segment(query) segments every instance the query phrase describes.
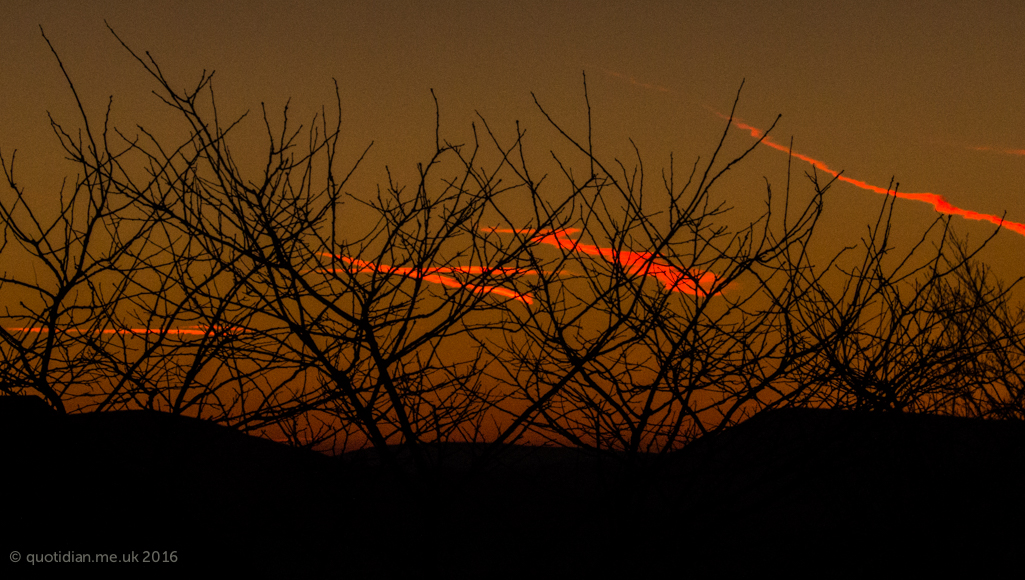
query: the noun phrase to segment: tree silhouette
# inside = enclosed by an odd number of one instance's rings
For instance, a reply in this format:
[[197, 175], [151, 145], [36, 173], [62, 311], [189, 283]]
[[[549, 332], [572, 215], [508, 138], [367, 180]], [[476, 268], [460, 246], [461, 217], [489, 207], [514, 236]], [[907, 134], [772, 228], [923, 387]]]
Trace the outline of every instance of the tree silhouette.
[[[971, 251], [950, 233], [948, 219], [938, 218], [906, 255], [896, 258], [889, 238], [894, 196], [885, 197], [879, 220], [866, 239], [860, 265], [846, 267], [849, 251], [842, 252], [820, 268], [808, 258], [824, 197], [837, 178], [823, 184], [816, 173], [806, 175], [813, 192], [806, 207], [794, 209], [789, 178], [780, 203], [766, 181], [766, 213], [734, 233], [716, 223], [729, 209], [712, 201], [716, 181], [758, 144], [728, 162], [719, 162], [717, 149], [703, 167], [697, 164], [682, 187], [674, 186], [673, 165], [663, 171], [657, 202], [646, 188], [640, 152], [630, 170], [619, 159], [610, 164], [596, 158], [589, 145], [568, 135], [546, 112], [545, 116], [590, 163], [590, 174], [580, 183], [566, 170], [567, 187], [581, 198], [574, 212], [549, 210], [537, 218], [560, 223], [559, 232], [527, 231], [533, 250], [555, 245], [562, 253], [547, 264], [534, 252], [534, 269], [552, 271], [574, 266], [582, 278], [557, 285], [554, 277], [542, 278], [531, 288], [539, 304], [510, 325], [523, 330], [505, 335], [489, 348], [525, 408], [499, 437], [515, 437], [516, 430], [541, 429], [551, 438], [578, 446], [628, 452], [667, 451], [765, 410], [790, 405], [1011, 417], [1006, 409], [1020, 391], [1013, 344], [1019, 346], [1022, 327], [1010, 313], [1011, 287], [999, 287], [974, 259], [997, 232]], [[606, 241], [608, 249], [575, 241], [572, 236]], [[923, 250], [935, 230], [941, 230], [933, 253]], [[720, 147], [733, 123], [731, 111]], [[630, 248], [654, 248], [640, 255]]]
[[[522, 331], [508, 334], [491, 351], [506, 369], [517, 394], [529, 405], [500, 437], [512, 436], [515, 429], [541, 427], [576, 445], [627, 451], [669, 450], [697, 434], [734, 419], [775, 389], [776, 383], [812, 353], [789, 314], [793, 303], [800, 300], [805, 289], [794, 286], [802, 265], [796, 261], [821, 212], [821, 192], [780, 227], [772, 224], [772, 189], [767, 187], [769, 209], [758, 220], [733, 233], [715, 222], [729, 209], [712, 201], [712, 191], [718, 179], [758, 144], [728, 162], [719, 163], [717, 148], [699, 176], [697, 163], [685, 183], [677, 184], [672, 165], [662, 174], [662, 187], [655, 202], [645, 189], [643, 164], [639, 152], [632, 171], [618, 160], [610, 165], [596, 158], [589, 147], [572, 138], [544, 113], [568, 141], [590, 159], [591, 173], [579, 183], [568, 170], [564, 174], [579, 202], [570, 212], [549, 209], [536, 220], [559, 222], [560, 234], [532, 235], [532, 250], [554, 244], [562, 253], [550, 264], [534, 252], [534, 269], [549, 271], [573, 268], [582, 277], [558, 285], [553, 278], [541, 278], [532, 289], [540, 304], [512, 324]], [[608, 249], [571, 241], [569, 233], [607, 243]], [[760, 283], [737, 290], [739, 279], [756, 278]]]
[[[249, 432], [267, 431], [300, 446], [372, 447], [388, 462], [402, 449], [423, 470], [438, 459], [426, 451], [432, 443], [486, 440], [485, 460], [508, 443], [541, 439], [638, 458], [649, 451], [665, 453], [765, 410], [792, 405], [1022, 418], [1023, 311], [1012, 303], [1014, 283], [1004, 287], [974, 258], [991, 237], [972, 250], [941, 219], [899, 260], [890, 244], [893, 197], [889, 196], [859, 255], [845, 250], [822, 266], [810, 258], [826, 193], [835, 182], [808, 173], [806, 204], [797, 207], [789, 177], [781, 195], [765, 180], [765, 212], [739, 230], [724, 225], [730, 208], [717, 199], [720, 180], [759, 144], [724, 162], [723, 150], [740, 94], [713, 155], [680, 179], [671, 160], [653, 192], [640, 153], [629, 163], [594, 154], [585, 79], [588, 135], [574, 138], [538, 103], [538, 108], [586, 168], [577, 172], [566, 156], [552, 151], [561, 181], [536, 176], [526, 162], [524, 130], [505, 142], [482, 117], [469, 145], [442, 140], [439, 112], [433, 153], [408, 188], [390, 179], [371, 197], [346, 190], [372, 144], [346, 163], [340, 157], [342, 99], [298, 127], [285, 106], [280, 123], [260, 111], [268, 142], [261, 169], [250, 170], [233, 155], [236, 131], [249, 114], [228, 121], [220, 118], [208, 72], [188, 91], [174, 88], [153, 58], [136, 53], [110, 30], [156, 84], [156, 94], [188, 131], [186, 139], [167, 140], [141, 126], [131, 135], [109, 125], [110, 103], [102, 127], [88, 118], [67, 70], [64, 74], [81, 113], [80, 138], [53, 119], [51, 126], [82, 174], [61, 201], [57, 217], [47, 222], [15, 178], [14, 155], [0, 161], [11, 194], [0, 202], [5, 254], [37, 265], [0, 278], [6, 294], [28, 297], [7, 303], [1, 333], [5, 393], [36, 392], [61, 412], [143, 408], [201, 417]], [[504, 213], [502, 200], [515, 195], [528, 198], [534, 216], [518, 224]]]
[[[987, 416], [997, 408], [995, 390], [1015, 367], [1008, 349], [1022, 329], [1009, 314], [1010, 287], [1002, 288], [974, 258], [988, 240], [972, 251], [950, 233], [948, 220], [937, 220], [931, 229], [940, 230], [935, 253], [922, 260], [917, 251], [928, 239], [929, 230], [905, 257], [889, 257], [889, 216], [865, 241], [865, 255], [860, 265], [848, 273], [839, 293], [819, 286], [805, 318], [818, 321], [808, 327], [821, 340], [816, 388], [805, 402], [837, 408]], [[888, 199], [883, 211], [892, 212], [892, 201]]]

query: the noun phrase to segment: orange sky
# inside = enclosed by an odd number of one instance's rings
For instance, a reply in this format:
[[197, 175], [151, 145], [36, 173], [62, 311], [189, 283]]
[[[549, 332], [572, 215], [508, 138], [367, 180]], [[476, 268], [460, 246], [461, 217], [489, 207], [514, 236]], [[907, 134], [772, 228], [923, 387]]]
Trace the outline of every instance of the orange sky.
[[[250, 112], [233, 151], [243, 170], [261, 171], [267, 141], [259, 107], [265, 102], [272, 124], [279, 128], [283, 106], [290, 97], [290, 118], [305, 124], [325, 107], [333, 114], [336, 78], [342, 99], [341, 166], [348, 167], [374, 142], [346, 192], [369, 198], [391, 176], [410, 187], [435, 146], [435, 93], [439, 101], [442, 138], [455, 143], [472, 141], [471, 122], [482, 128], [481, 115], [507, 144], [515, 140], [517, 119], [526, 132], [527, 161], [554, 184], [566, 183], [551, 164], [551, 147], [580, 169], [586, 166], [538, 111], [531, 93], [570, 134], [585, 140], [588, 126], [580, 73], [586, 71], [597, 156], [634, 165], [632, 138], [644, 159], [648, 187], [658, 191], [672, 152], [679, 183], [685, 180], [696, 158], [706, 161], [714, 151], [741, 82], [743, 90], [723, 159], [742, 153], [782, 114], [769, 140], [717, 183], [712, 195], [731, 206], [730, 225], [743, 226], [765, 211], [766, 178], [778, 194], [787, 185], [787, 151], [793, 138], [793, 194], [798, 205], [811, 199], [805, 171], [844, 172], [829, 192], [811, 256], [822, 267], [844, 246], [855, 246], [877, 218], [891, 179], [900, 183], [892, 242], [906, 251], [941, 211], [977, 219], [954, 218], [954, 229], [975, 244], [993, 232], [992, 215], [1012, 221], [981, 255], [1007, 283], [1025, 274], [1025, 140], [1025, 5], [1019, 1], [941, 2], [704, 1], [560, 2], [546, 0], [431, 2], [222, 0], [100, 0], [88, 2], [0, 0], [0, 153], [6, 161], [18, 149], [16, 169], [30, 203], [52, 212], [63, 180], [76, 176], [52, 131], [47, 112], [74, 134], [81, 121], [60, 69], [39, 31], [41, 26], [61, 56], [90, 115], [99, 123], [113, 94], [112, 124], [133, 134], [138, 123], [175, 143], [188, 134], [153, 94], [156, 84], [107, 30], [105, 20], [135, 51], [150, 53], [177, 88], [193, 88], [204, 70], [216, 70], [213, 82], [222, 119]], [[715, 283], [720, 272], [695, 270], [681, 276], [643, 246], [612, 254], [609, 240], [560, 232], [539, 237], [548, 248], [594, 254], [634, 272], [641, 263], [652, 283], [698, 295]], [[461, 276], [484, 264], [450, 264], [418, 271], [351, 255], [321, 262], [418, 278], [453, 291], [491, 292], [529, 308], [533, 297], [514, 287], [466, 286]], [[531, 210], [513, 205], [503, 210], [515, 223], [480, 223], [498, 234], [530, 227]], [[0, 271], [32, 276], [8, 254], [0, 257]], [[207, 328], [168, 328], [186, 340], [209, 333]], [[104, 329], [129, 334], [151, 331]]]
[[[678, 171], [711, 154], [724, 123], [709, 110], [728, 110], [742, 79], [746, 79], [738, 113], [743, 122], [764, 129], [781, 113], [773, 141], [788, 145], [853, 179], [884, 189], [894, 177], [904, 192], [935, 192], [955, 207], [1025, 223], [1025, 109], [1019, 105], [1025, 90], [1025, 9], [1015, 2], [957, 3], [854, 3], [842, 9], [818, 2], [788, 2], [783, 6], [757, 2], [516, 2], [449, 2], [425, 4], [402, 2], [7, 2], [0, 20], [0, 150], [6, 158], [18, 147], [18, 168], [31, 196], [52, 197], [67, 173], [45, 112], [73, 126], [75, 110], [56, 63], [39, 33], [40, 24], [61, 53], [90, 113], [100, 115], [113, 93], [115, 124], [158, 126], [169, 118], [150, 92], [155, 86], [103, 26], [106, 19], [133, 48], [150, 51], [175, 83], [194, 84], [203, 69], [216, 70], [214, 85], [224, 116], [259, 110], [261, 101], [277, 113], [291, 95], [294, 118], [306, 120], [333, 99], [332, 77], [339, 80], [343, 103], [344, 154], [353, 160], [372, 139], [375, 143], [353, 187], [371, 190], [385, 178], [385, 164], [401, 179], [409, 178], [434, 145], [433, 87], [441, 103], [442, 134], [452, 141], [467, 140], [477, 111], [508, 140], [520, 119], [539, 161], [557, 138], [533, 105], [530, 91], [570, 131], [582, 136], [586, 130], [580, 72], [587, 71], [598, 155], [629, 157], [632, 136], [654, 176], [673, 152]], [[765, 175], [779, 191], [785, 183], [786, 155], [764, 146], [719, 187], [741, 221], [763, 209]], [[852, 245], [878, 213], [882, 196], [844, 182], [833, 188], [822, 223], [823, 246]], [[1018, 277], [1025, 238], [1007, 232], [986, 255], [1005, 278]], [[905, 199], [896, 210], [902, 234], [920, 232], [935, 215], [929, 205]], [[979, 240], [992, 229], [989, 223], [957, 221], [957, 230]], [[729, 153], [739, 152], [753, 141], [749, 133], [738, 129], [726, 145]], [[248, 129], [261, 146], [261, 125], [256, 115]], [[797, 177], [811, 166], [795, 163]]]

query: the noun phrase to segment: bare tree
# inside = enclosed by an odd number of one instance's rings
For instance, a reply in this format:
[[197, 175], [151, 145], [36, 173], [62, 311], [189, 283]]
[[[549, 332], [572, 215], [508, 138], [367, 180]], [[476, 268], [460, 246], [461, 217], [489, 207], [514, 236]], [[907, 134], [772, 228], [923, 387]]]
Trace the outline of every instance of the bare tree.
[[[545, 116], [589, 162], [591, 170], [581, 183], [565, 165], [563, 173], [577, 205], [553, 208], [538, 204], [536, 222], [557, 222], [559, 229], [521, 232], [531, 245], [534, 268], [539, 271], [576, 270], [580, 277], [559, 283], [554, 276], [541, 277], [532, 289], [539, 304], [510, 324], [523, 329], [490, 348], [521, 403], [499, 439], [514, 438], [529, 430], [540, 430], [563, 443], [635, 453], [676, 448], [704, 431], [726, 425], [783, 398], [782, 386], [791, 373], [813, 355], [817, 345], [808, 340], [807, 329], [796, 325], [790, 312], [809, 290], [801, 275], [807, 267], [804, 249], [820, 213], [824, 188], [819, 189], [806, 208], [790, 214], [789, 183], [784, 195], [784, 219], [775, 221], [772, 188], [767, 185], [767, 211], [757, 220], [735, 233], [715, 222], [730, 209], [712, 199], [717, 180], [758, 144], [728, 162], [717, 159], [730, 125], [702, 170], [697, 162], [685, 183], [678, 184], [671, 164], [662, 174], [661, 192], [652, 204], [639, 151], [632, 170], [617, 160], [610, 165], [595, 157], [590, 146], [570, 137], [546, 112]], [[558, 247], [557, 257], [544, 261], [544, 246]], [[528, 169], [521, 165], [519, 174], [528, 181]]]
[[[419, 168], [421, 178], [412, 191], [390, 182], [371, 200], [344, 191], [362, 156], [339, 174], [336, 159], [341, 127], [341, 100], [332, 123], [322, 111], [306, 130], [292, 127], [287, 106], [279, 129], [262, 112], [269, 145], [262, 174], [245, 176], [230, 153], [231, 132], [245, 116], [223, 125], [218, 116], [209, 73], [190, 91], [175, 90], [152, 58], [143, 58], [121, 42], [158, 84], [161, 98], [190, 129], [190, 137], [170, 148], [141, 126], [136, 137], [114, 130], [122, 143], [118, 159], [129, 155], [146, 170], [141, 177], [124, 170], [106, 176], [101, 193], [121, 204], [118, 215], [139, 214], [147, 229], [144, 244], [119, 246], [119, 254], [146, 271], [126, 276], [125, 293], [107, 309], [136, 319], [141, 328], [169, 329], [182, 324], [205, 329], [195, 340], [150, 346], [136, 362], [119, 361], [120, 376], [99, 407], [147, 406], [198, 415], [249, 430], [282, 426], [294, 438], [300, 422], [309, 425], [333, 416], [338, 435], [363, 438], [386, 455], [398, 443], [420, 458], [418, 443], [477, 436], [485, 409], [494, 403], [494, 395], [479, 381], [481, 356], [444, 346], [494, 326], [486, 314], [531, 300], [515, 290], [511, 281], [524, 273], [514, 262], [525, 244], [515, 242], [480, 244], [482, 215], [505, 192], [497, 179], [475, 166], [478, 144], [468, 147], [436, 140], [435, 155]], [[364, 205], [380, 219], [368, 232], [353, 236], [354, 205]], [[78, 158], [87, 171], [97, 171], [98, 160]], [[435, 176], [451, 169], [455, 177]]]
[[[0, 336], [5, 362], [2, 373], [5, 391], [29, 389], [43, 396], [55, 409], [65, 413], [67, 401], [95, 396], [112, 374], [111, 360], [104, 355], [111, 350], [123, 351], [124, 328], [117, 309], [123, 302], [140, 298], [130, 281], [149, 267], [136, 258], [150, 251], [148, 236], [156, 225], [152, 216], [128, 217], [129, 205], [115, 195], [111, 186], [119, 179], [120, 159], [124, 152], [109, 149], [109, 107], [101, 130], [86, 120], [76, 139], [51, 117], [51, 126], [69, 156], [83, 171], [74, 184], [65, 183], [59, 192], [56, 215], [51, 217], [49, 208], [33, 207], [15, 176], [15, 151], [7, 161], [0, 154], [0, 165], [13, 198], [0, 202], [0, 219], [4, 232], [2, 251], [5, 257], [19, 261], [17, 271], [3, 273], [0, 283], [9, 301], [5, 308]], [[84, 108], [66, 70], [60, 64], [84, 119]]]
[[[994, 283], [986, 270], [974, 258], [994, 237], [997, 231], [972, 250], [950, 232], [949, 218], [938, 218], [907, 253], [896, 254], [889, 239], [894, 197], [888, 197], [882, 208], [879, 221], [863, 241], [864, 253], [860, 263], [849, 269], [837, 267], [841, 280], [816, 285], [810, 300], [804, 302], [802, 316], [821, 347], [816, 354], [814, 388], [804, 392], [799, 404], [884, 411], [904, 411], [985, 416], [983, 400], [1001, 378], [992, 363], [997, 360], [1006, 361], [1008, 345], [1022, 335], [1023, 327], [1010, 316], [1009, 302], [1014, 284], [1006, 287]], [[933, 252], [922, 250], [935, 237]]]
[[[998, 283], [941, 221], [898, 260], [888, 239], [893, 199], [889, 197], [855, 267], [847, 250], [820, 267], [809, 258], [825, 195], [834, 182], [809, 174], [807, 202], [797, 207], [789, 176], [780, 196], [766, 179], [764, 213], [738, 230], [725, 226], [730, 208], [717, 200], [719, 180], [759, 144], [726, 161], [720, 158], [740, 93], [716, 151], [680, 180], [671, 159], [653, 190], [639, 151], [631, 164], [594, 155], [585, 78], [588, 136], [575, 139], [538, 103], [539, 109], [587, 168], [577, 172], [564, 154], [552, 153], [562, 181], [536, 176], [526, 162], [524, 129], [505, 143], [484, 119], [473, 125], [473, 143], [443, 141], [437, 100], [434, 151], [409, 187], [389, 178], [372, 196], [350, 188], [371, 145], [345, 164], [340, 157], [342, 105], [336, 85], [336, 107], [296, 127], [286, 104], [280, 122], [260, 111], [268, 142], [261, 169], [245, 170], [232, 153], [245, 115], [226, 121], [219, 116], [210, 72], [188, 90], [174, 88], [153, 58], [136, 52], [114, 35], [156, 83], [158, 96], [188, 132], [175, 143], [139, 125], [131, 134], [109, 126], [110, 106], [101, 131], [87, 116], [68, 73], [64, 74], [81, 112], [82, 138], [52, 120], [54, 131], [82, 174], [52, 220], [44, 218], [15, 179], [14, 156], [0, 160], [12, 196], [0, 202], [5, 254], [37, 265], [0, 278], [4, 290], [24, 297], [4, 311], [2, 375], [8, 395], [34, 389], [58, 409], [99, 410], [146, 408], [196, 416], [308, 446], [372, 446], [388, 461], [407, 451], [421, 470], [431, 468], [427, 444], [485, 439], [494, 445], [538, 439], [640, 457], [645, 452], [666, 452], [767, 409], [793, 404], [1021, 418], [1023, 315], [1012, 303], [1012, 288]], [[532, 204], [533, 218], [520, 224], [504, 213], [502, 200], [516, 195]], [[923, 250], [939, 229], [934, 253]]]
[[[726, 427], [765, 409], [794, 405], [942, 413], [967, 412], [985, 415], [1013, 400], [1021, 382], [1008, 353], [1021, 343], [1023, 328], [1008, 312], [1011, 287], [995, 287], [972, 260], [993, 236], [971, 251], [950, 235], [948, 221], [939, 219], [905, 255], [894, 257], [889, 236], [894, 196], [887, 196], [879, 220], [866, 239], [860, 268], [845, 268], [850, 252], [845, 250], [820, 268], [810, 262], [811, 243], [824, 196], [837, 178], [823, 184], [816, 173], [806, 175], [812, 191], [808, 205], [793, 209], [789, 176], [781, 203], [774, 199], [771, 185], [766, 181], [766, 211], [760, 218], [735, 233], [716, 223], [729, 209], [713, 201], [716, 181], [751, 150], [721, 164], [718, 148], [704, 166], [697, 162], [682, 188], [675, 184], [672, 164], [664, 173], [656, 202], [645, 188], [644, 168], [639, 151], [631, 170], [618, 160], [608, 164], [593, 155], [590, 133], [585, 141], [572, 138], [545, 112], [546, 117], [589, 162], [583, 181], [559, 162], [576, 205], [553, 208], [537, 203], [536, 222], [557, 223], [559, 229], [505, 230], [531, 242], [533, 268], [540, 271], [576, 270], [580, 278], [562, 281], [555, 275], [540, 278], [531, 289], [539, 303], [509, 324], [522, 330], [488, 345], [518, 403], [507, 408], [508, 424], [498, 439], [515, 439], [530, 431], [563, 444], [626, 452], [669, 451], [704, 433]], [[923, 249], [938, 225], [943, 230], [932, 254]], [[544, 259], [546, 246], [558, 248], [557, 257]], [[526, 165], [519, 166], [518, 175], [530, 184]], [[995, 382], [1003, 383], [1003, 396], [994, 395]], [[720, 147], [732, 124], [732, 111]]]

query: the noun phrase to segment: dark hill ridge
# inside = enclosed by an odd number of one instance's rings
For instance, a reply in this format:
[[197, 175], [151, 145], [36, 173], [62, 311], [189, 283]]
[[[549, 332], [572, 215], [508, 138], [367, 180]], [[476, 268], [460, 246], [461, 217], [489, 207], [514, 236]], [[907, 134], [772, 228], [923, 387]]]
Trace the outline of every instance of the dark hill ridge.
[[735, 427], [703, 439], [670, 456], [668, 480], [688, 483], [700, 494], [734, 495], [758, 505], [773, 503], [790, 506], [809, 501], [815, 488], [823, 501], [838, 505], [840, 496], [885, 504], [887, 496], [917, 503], [929, 498], [950, 500], [972, 494], [970, 490], [990, 489], [984, 496], [992, 496], [1002, 482], [1019, 484], [1025, 473], [1025, 423], [924, 415], [805, 409], [783, 409], [759, 415]]
[[345, 577], [387, 572], [481, 574], [510, 569], [621, 572], [809, 565], [820, 562], [883, 567], [919, 564], [932, 555], [967, 563], [1021, 549], [1025, 511], [1025, 424], [938, 417], [797, 409], [768, 412], [661, 458], [642, 457], [643, 469], [629, 470], [613, 459], [570, 449], [504, 448], [500, 464], [479, 473], [467, 469], [478, 448], [461, 443], [432, 448], [430, 456], [441, 468], [429, 478], [383, 471], [368, 452], [332, 458], [252, 437], [204, 421], [144, 411], [58, 416], [24, 398], [0, 397], [0, 434], [3, 438], [4, 549], [27, 553], [178, 550], [177, 567], [292, 576], [305, 571]]
[[289, 534], [280, 534], [267, 526], [299, 523], [296, 514], [309, 514], [314, 501], [329, 494], [337, 478], [336, 462], [317, 453], [294, 449], [205, 421], [149, 411], [132, 411], [61, 416], [25, 407], [11, 417], [1, 399], [5, 498], [18, 497], [4, 531], [14, 537], [10, 548], [28, 551], [122, 552], [147, 550], [178, 551], [179, 562], [187, 562], [200, 553], [205, 560], [220, 554], [265, 553], [272, 548], [290, 552], [302, 549]]
[[807, 549], [828, 560], [887, 552], [898, 558], [916, 558], [926, 554], [941, 554], [952, 562], [996, 557], [1002, 547], [1020, 552], [1025, 533], [1025, 423], [936, 416], [805, 409], [785, 409], [762, 414], [673, 454], [658, 482], [659, 493], [671, 510], [686, 511], [711, 521], [743, 521], [748, 536], [787, 544], [786, 534], [796, 534]]

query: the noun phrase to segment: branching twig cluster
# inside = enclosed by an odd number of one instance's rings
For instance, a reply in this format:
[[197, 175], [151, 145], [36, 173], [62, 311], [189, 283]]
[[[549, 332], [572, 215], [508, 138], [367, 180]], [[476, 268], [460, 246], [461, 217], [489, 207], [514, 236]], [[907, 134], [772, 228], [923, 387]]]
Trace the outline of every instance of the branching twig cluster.
[[[715, 185], [758, 144], [733, 159], [720, 159], [729, 123], [715, 152], [680, 181], [671, 162], [653, 188], [638, 150], [633, 165], [598, 158], [592, 147], [589, 103], [587, 140], [573, 137], [538, 103], [539, 110], [588, 163], [583, 175], [553, 152], [561, 176], [536, 178], [526, 163], [524, 130], [507, 143], [482, 118], [471, 145], [448, 143], [437, 120], [435, 150], [409, 189], [390, 180], [371, 197], [346, 191], [370, 146], [340, 172], [341, 100], [304, 127], [291, 121], [287, 104], [279, 126], [261, 111], [268, 142], [262, 172], [247, 174], [232, 155], [233, 132], [246, 118], [220, 119], [207, 72], [192, 90], [176, 90], [150, 56], [123, 45], [157, 84], [157, 94], [189, 130], [189, 138], [171, 144], [142, 127], [129, 135], [105, 122], [98, 127], [79, 104], [83, 129], [75, 136], [54, 120], [51, 126], [82, 174], [62, 191], [55, 218], [47, 219], [15, 179], [14, 155], [0, 161], [10, 193], [0, 201], [4, 259], [30, 264], [0, 277], [5, 299], [1, 336], [3, 391], [40, 393], [59, 411], [147, 408], [199, 416], [308, 446], [363, 442], [388, 457], [400, 444], [424, 467], [423, 443], [458, 440], [502, 443], [537, 439], [630, 453], [668, 450], [769, 408], [800, 405], [1023, 418], [1024, 314], [1010, 301], [1013, 287], [1000, 285], [940, 219], [913, 249], [897, 257], [890, 241], [891, 196], [860, 250], [850, 248], [825, 265], [812, 263], [810, 247], [826, 193], [833, 184], [808, 174], [813, 196], [795, 209], [789, 181], [781, 196], [766, 182], [764, 215], [737, 231], [720, 224], [730, 208], [715, 201]], [[502, 201], [525, 195], [534, 210], [528, 223], [515, 223]], [[374, 224], [353, 223], [368, 212], [378, 218]], [[494, 148], [498, 160], [489, 169], [484, 160]]]

